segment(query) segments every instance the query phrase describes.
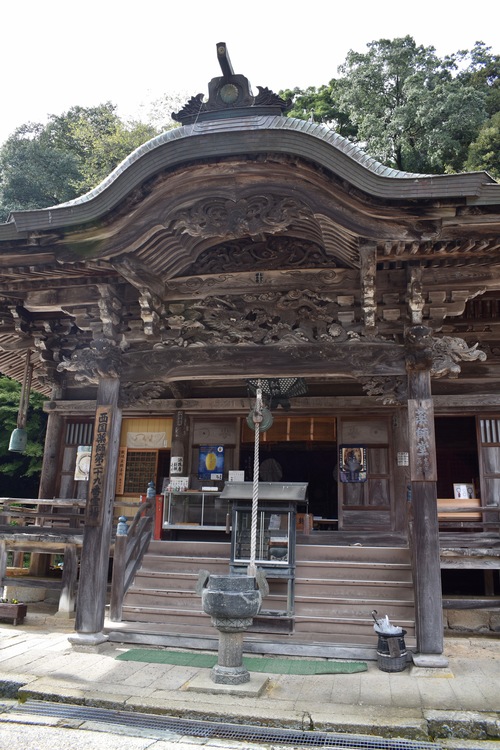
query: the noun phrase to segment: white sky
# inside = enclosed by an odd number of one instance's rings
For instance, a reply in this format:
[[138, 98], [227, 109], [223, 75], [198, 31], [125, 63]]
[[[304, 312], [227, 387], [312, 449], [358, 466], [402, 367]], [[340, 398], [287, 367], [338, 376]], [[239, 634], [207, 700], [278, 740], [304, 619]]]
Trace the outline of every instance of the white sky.
[[28, 121], [45, 122], [48, 114], [61, 114], [74, 105], [93, 106], [111, 99], [122, 117], [139, 116], [142, 106], [166, 93], [206, 94], [208, 80], [221, 74], [216, 58], [216, 42], [226, 41], [235, 72], [248, 76], [255, 92], [258, 84], [276, 91], [283, 88], [319, 86], [335, 76], [349, 49], [364, 52], [369, 41], [411, 34], [419, 45], [434, 46], [440, 56], [473, 46], [478, 39], [491, 46], [494, 53], [500, 52], [500, 0], [481, 0], [472, 4], [449, 0], [421, 0], [412, 3], [399, 0], [361, 0], [341, 3], [334, 0], [252, 0], [243, 3], [236, 0], [144, 0], [137, 2], [118, 0], [0, 0], [0, 68], [1, 72], [0, 144], [20, 125]]

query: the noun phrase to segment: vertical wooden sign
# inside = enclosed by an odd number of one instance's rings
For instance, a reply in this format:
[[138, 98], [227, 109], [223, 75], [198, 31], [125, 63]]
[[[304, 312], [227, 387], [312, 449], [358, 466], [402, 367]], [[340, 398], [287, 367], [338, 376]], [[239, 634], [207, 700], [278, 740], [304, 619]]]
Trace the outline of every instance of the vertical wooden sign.
[[116, 495], [123, 495], [124, 491], [125, 483], [126, 463], [127, 459], [127, 447], [120, 447], [119, 451], [117, 472], [116, 479]]
[[436, 482], [437, 478], [433, 403], [432, 399], [409, 399], [408, 404], [410, 463], [411, 481]]
[[105, 499], [104, 495], [105, 479], [107, 474], [110, 433], [113, 407], [109, 406], [102, 406], [97, 408], [96, 412], [94, 438], [92, 449], [92, 457], [89, 478], [89, 496], [87, 501], [85, 523], [90, 526], [99, 526], [102, 522], [102, 518]]

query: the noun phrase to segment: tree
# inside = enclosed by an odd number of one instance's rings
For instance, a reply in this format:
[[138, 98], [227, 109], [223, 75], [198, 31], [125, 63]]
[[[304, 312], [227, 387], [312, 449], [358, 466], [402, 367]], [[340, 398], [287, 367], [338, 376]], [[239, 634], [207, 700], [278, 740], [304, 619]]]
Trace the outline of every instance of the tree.
[[290, 116], [327, 123], [339, 133], [358, 143], [370, 154], [383, 163], [405, 171], [431, 173], [459, 171], [466, 168], [470, 144], [474, 142], [488, 118], [500, 110], [500, 58], [481, 42], [477, 42], [471, 51], [460, 51], [442, 59], [437, 56], [433, 47], [418, 46], [411, 36], [391, 40], [383, 39], [369, 43], [365, 53], [350, 51], [339, 69], [339, 76], [320, 88], [290, 89], [279, 93], [294, 99]]
[[87, 108], [76, 106], [60, 116], [52, 115], [42, 133], [40, 140], [50, 148], [55, 147], [76, 157], [78, 168], [78, 177], [70, 181], [71, 186], [79, 196], [96, 186], [103, 179], [124, 159], [140, 145], [156, 135], [157, 131], [152, 126], [137, 122], [125, 123], [116, 115], [116, 107], [110, 102], [95, 107]]
[[66, 201], [77, 196], [72, 183], [79, 178], [78, 161], [76, 155], [52, 145], [48, 145], [42, 141], [43, 125], [28, 123], [16, 129], [0, 150], [0, 220], [5, 220], [10, 210], [27, 209], [34, 209]]
[[34, 392], [30, 393], [27, 421], [27, 427], [28, 441], [26, 450], [23, 454], [9, 452], [8, 447], [12, 431], [16, 428], [19, 403], [21, 391], [21, 385], [8, 377], [0, 376], [0, 423], [2, 427], [0, 434], [0, 480], [2, 494], [17, 497], [37, 497], [43, 454], [46, 417], [43, 411], [44, 396]]
[[484, 170], [500, 182], [500, 111], [494, 114], [491, 118], [484, 123], [475, 141], [470, 144], [468, 152], [468, 158], [466, 162], [466, 169], [471, 171]]
[[500, 55], [491, 54], [491, 47], [487, 47], [483, 42], [477, 41], [471, 51], [460, 51], [453, 56], [459, 70], [458, 77], [472, 87], [483, 91], [486, 97], [486, 111], [490, 117], [500, 110]]
[[454, 76], [457, 63], [453, 56], [440, 61], [432, 47], [417, 46], [411, 36], [390, 40], [382, 39], [368, 44], [368, 53], [349, 52], [345, 62], [339, 69], [342, 74], [338, 88], [339, 104], [357, 128], [357, 139], [363, 143], [369, 153], [384, 163], [402, 170], [428, 172], [444, 172], [460, 168], [467, 153], [468, 144], [475, 136], [487, 116], [484, 92], [474, 87], [465, 79]]
[[293, 106], [287, 114], [291, 117], [296, 117], [300, 119], [309, 119], [314, 122], [324, 123], [344, 137], [352, 137], [356, 135], [357, 129], [350, 119], [346, 112], [341, 109], [336, 102], [338, 90], [338, 82], [333, 78], [329, 84], [316, 88], [311, 86], [304, 90], [297, 88], [284, 90], [279, 92], [283, 99], [293, 101]]
[[52, 115], [46, 125], [28, 123], [18, 128], [0, 150], [0, 220], [5, 220], [11, 210], [40, 208], [61, 203], [81, 195], [94, 187], [136, 148], [157, 134], [152, 126], [136, 122], [124, 123], [115, 112], [115, 106], [108, 102], [95, 107], [87, 108], [76, 106], [61, 115]]

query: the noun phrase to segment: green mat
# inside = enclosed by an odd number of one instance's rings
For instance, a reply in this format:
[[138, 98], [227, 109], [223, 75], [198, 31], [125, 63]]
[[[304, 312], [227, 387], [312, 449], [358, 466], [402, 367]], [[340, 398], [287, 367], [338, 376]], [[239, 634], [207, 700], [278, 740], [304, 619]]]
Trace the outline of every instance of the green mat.
[[[278, 674], [291, 674], [300, 675], [354, 673], [367, 670], [367, 664], [363, 662], [351, 661], [347, 662], [298, 659], [250, 657], [243, 657], [243, 664], [248, 671]], [[117, 660], [167, 664], [182, 666], [191, 666], [203, 668], [212, 668], [217, 662], [217, 655], [192, 652], [180, 652], [167, 650], [138, 648], [132, 649], [117, 656]]]

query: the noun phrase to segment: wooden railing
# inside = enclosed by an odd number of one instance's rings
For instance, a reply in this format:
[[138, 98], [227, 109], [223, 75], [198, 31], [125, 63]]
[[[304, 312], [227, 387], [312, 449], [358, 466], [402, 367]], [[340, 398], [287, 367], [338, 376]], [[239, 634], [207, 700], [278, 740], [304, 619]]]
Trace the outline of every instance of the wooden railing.
[[495, 505], [483, 506], [479, 498], [437, 498], [437, 505], [439, 528], [443, 531], [447, 529], [454, 528], [467, 529], [471, 531], [490, 531], [500, 530], [500, 507]]
[[15, 533], [17, 527], [25, 533], [36, 532], [42, 527], [46, 529], [51, 528], [60, 530], [64, 529], [82, 533], [85, 519], [84, 512], [86, 501], [82, 499], [65, 498], [39, 499], [3, 497], [0, 501], [0, 530]]
[[133, 580], [135, 574], [141, 563], [153, 534], [155, 500], [149, 500], [141, 504], [128, 530], [124, 516], [118, 523], [115, 541], [110, 603], [110, 619], [115, 622], [120, 622], [122, 617], [122, 609], [124, 597]]
[[[48, 586], [60, 590], [59, 605], [59, 612], [70, 614], [74, 609], [78, 571], [78, 549], [82, 547], [85, 518], [85, 500], [73, 498], [59, 498], [43, 499], [2, 497], [0, 501], [0, 587], [1, 591], [7, 585]], [[12, 574], [8, 576], [7, 560], [8, 552], [12, 552], [14, 569], [18, 566], [22, 567], [25, 553], [44, 555], [41, 565], [30, 566], [29, 576]], [[48, 555], [57, 554], [64, 554], [64, 559], [61, 579], [48, 577]]]

